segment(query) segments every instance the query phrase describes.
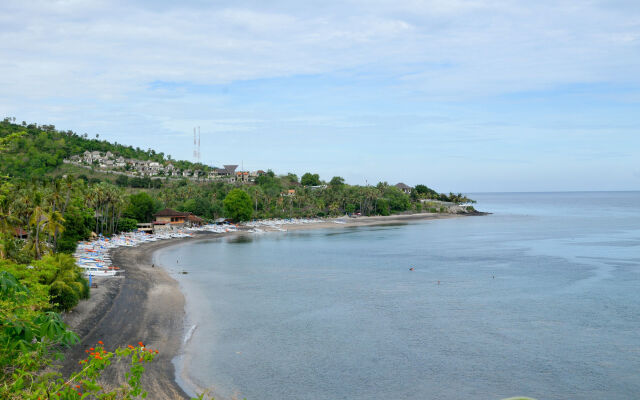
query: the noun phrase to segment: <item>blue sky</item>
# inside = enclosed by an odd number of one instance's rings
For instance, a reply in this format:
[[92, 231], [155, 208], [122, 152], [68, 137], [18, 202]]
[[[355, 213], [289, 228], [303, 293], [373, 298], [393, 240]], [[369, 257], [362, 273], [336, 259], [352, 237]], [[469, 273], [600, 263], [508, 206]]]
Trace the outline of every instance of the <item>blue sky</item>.
[[215, 165], [243, 163], [245, 169], [273, 169], [277, 172], [318, 172], [324, 180], [340, 174], [350, 183], [405, 182], [412, 185], [423, 183], [442, 191], [639, 190], [640, 182], [640, 1], [568, 1], [408, 0], [404, 1], [362, 0], [332, 1], [135, 2], [66, 0], [1, 2], [0, 7], [0, 114], [31, 122], [45, 123], [123, 143], [164, 152], [176, 158], [192, 159], [192, 127], [201, 126], [202, 161]]

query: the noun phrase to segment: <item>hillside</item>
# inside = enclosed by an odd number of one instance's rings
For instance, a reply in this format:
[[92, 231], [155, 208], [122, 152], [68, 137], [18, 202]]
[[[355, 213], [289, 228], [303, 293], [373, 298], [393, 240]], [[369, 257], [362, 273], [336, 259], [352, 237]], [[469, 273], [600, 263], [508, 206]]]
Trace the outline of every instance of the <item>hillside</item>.
[[[87, 134], [80, 135], [70, 131], [58, 131], [53, 125], [17, 124], [7, 117], [0, 124], [0, 139], [7, 139], [0, 157], [0, 174], [15, 182], [40, 181], [45, 187], [67, 175], [68, 179], [83, 181], [86, 186], [85, 193], [110, 193], [116, 212], [114, 223], [122, 216], [146, 223], [151, 213], [136, 214], [127, 195], [143, 189], [149, 194], [154, 209], [169, 207], [182, 211], [188, 211], [209, 219], [229, 216], [224, 203], [227, 194], [235, 188], [245, 192], [250, 202], [245, 218], [276, 218], [332, 216], [348, 214], [375, 215], [414, 212], [464, 212], [468, 209], [451, 205], [473, 202], [461, 194], [441, 194], [425, 185], [418, 185], [414, 188], [402, 183], [391, 185], [381, 182], [374, 186], [347, 185], [339, 175], [325, 182], [317, 174], [307, 172], [300, 178], [294, 174], [278, 175], [271, 171], [252, 173], [227, 171], [223, 176], [221, 171], [199, 164], [170, 159], [152, 149], [144, 150], [102, 140], [88, 138]], [[168, 176], [159, 176], [141, 169], [151, 165], [170, 166], [181, 173]], [[104, 155], [110, 153], [110, 160], [121, 159], [121, 168], [107, 167]], [[204, 178], [181, 175], [184, 170], [201, 171]], [[89, 152], [96, 152], [99, 161], [86, 161]], [[88, 198], [85, 207], [96, 208]], [[33, 190], [45, 190], [36, 185]], [[233, 170], [236, 166], [224, 166]]]
[[[13, 118], [5, 118], [0, 124], [0, 138], [6, 137], [12, 134], [20, 134], [19, 138], [12, 141], [0, 156], [0, 174], [15, 177], [25, 178], [38, 177], [49, 174], [63, 164], [63, 160], [75, 155], [79, 155], [87, 151], [109, 152], [125, 158], [147, 161], [153, 161], [163, 164], [167, 163], [168, 159], [162, 152], [158, 153], [152, 149], [146, 150], [98, 139], [90, 139], [87, 134], [80, 135], [71, 131], [58, 131], [53, 125], [21, 124], [16, 124]], [[194, 169], [209, 170], [207, 166], [186, 161], [170, 160], [173, 164], [183, 169]]]

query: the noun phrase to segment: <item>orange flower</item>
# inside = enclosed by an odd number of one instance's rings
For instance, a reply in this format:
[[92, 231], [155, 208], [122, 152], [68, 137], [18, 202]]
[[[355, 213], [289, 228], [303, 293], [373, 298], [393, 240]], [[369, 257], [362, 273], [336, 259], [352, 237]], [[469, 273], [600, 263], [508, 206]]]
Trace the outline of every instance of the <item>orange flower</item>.
[[97, 342], [101, 345], [105, 344], [101, 341], [99, 341]]
[[143, 342], [139, 341], [141, 342], [138, 342], [139, 346], [144, 347]]
[[94, 351], [94, 348], [92, 347], [89, 349], [92, 351]]
[[155, 350], [155, 353], [158, 354], [160, 352], [157, 350]]
[[143, 358], [140, 358], [139, 361], [141, 364], [143, 362]]
[[82, 387], [79, 385], [75, 385], [76, 388], [79, 389]]
[[129, 345], [127, 346], [131, 349], [133, 349], [135, 348], [131, 345]]

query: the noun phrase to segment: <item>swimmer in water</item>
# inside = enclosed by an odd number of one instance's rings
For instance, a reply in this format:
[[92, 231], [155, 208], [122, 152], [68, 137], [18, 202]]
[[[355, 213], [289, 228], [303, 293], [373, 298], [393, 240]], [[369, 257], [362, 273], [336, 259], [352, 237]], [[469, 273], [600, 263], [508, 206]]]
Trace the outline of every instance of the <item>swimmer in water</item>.
[[414, 267], [412, 267], [408, 269], [411, 271], [414, 271]]

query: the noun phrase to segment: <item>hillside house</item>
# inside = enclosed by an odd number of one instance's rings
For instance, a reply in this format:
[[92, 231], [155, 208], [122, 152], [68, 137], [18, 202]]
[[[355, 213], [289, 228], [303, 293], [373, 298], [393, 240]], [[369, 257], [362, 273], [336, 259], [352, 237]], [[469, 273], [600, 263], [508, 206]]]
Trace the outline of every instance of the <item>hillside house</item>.
[[239, 171], [237, 172], [236, 173], [236, 181], [239, 182], [249, 182], [249, 172], [245, 171]]
[[410, 194], [412, 192], [413, 188], [401, 182], [397, 184], [394, 186], [398, 188], [401, 190], [406, 194]]

